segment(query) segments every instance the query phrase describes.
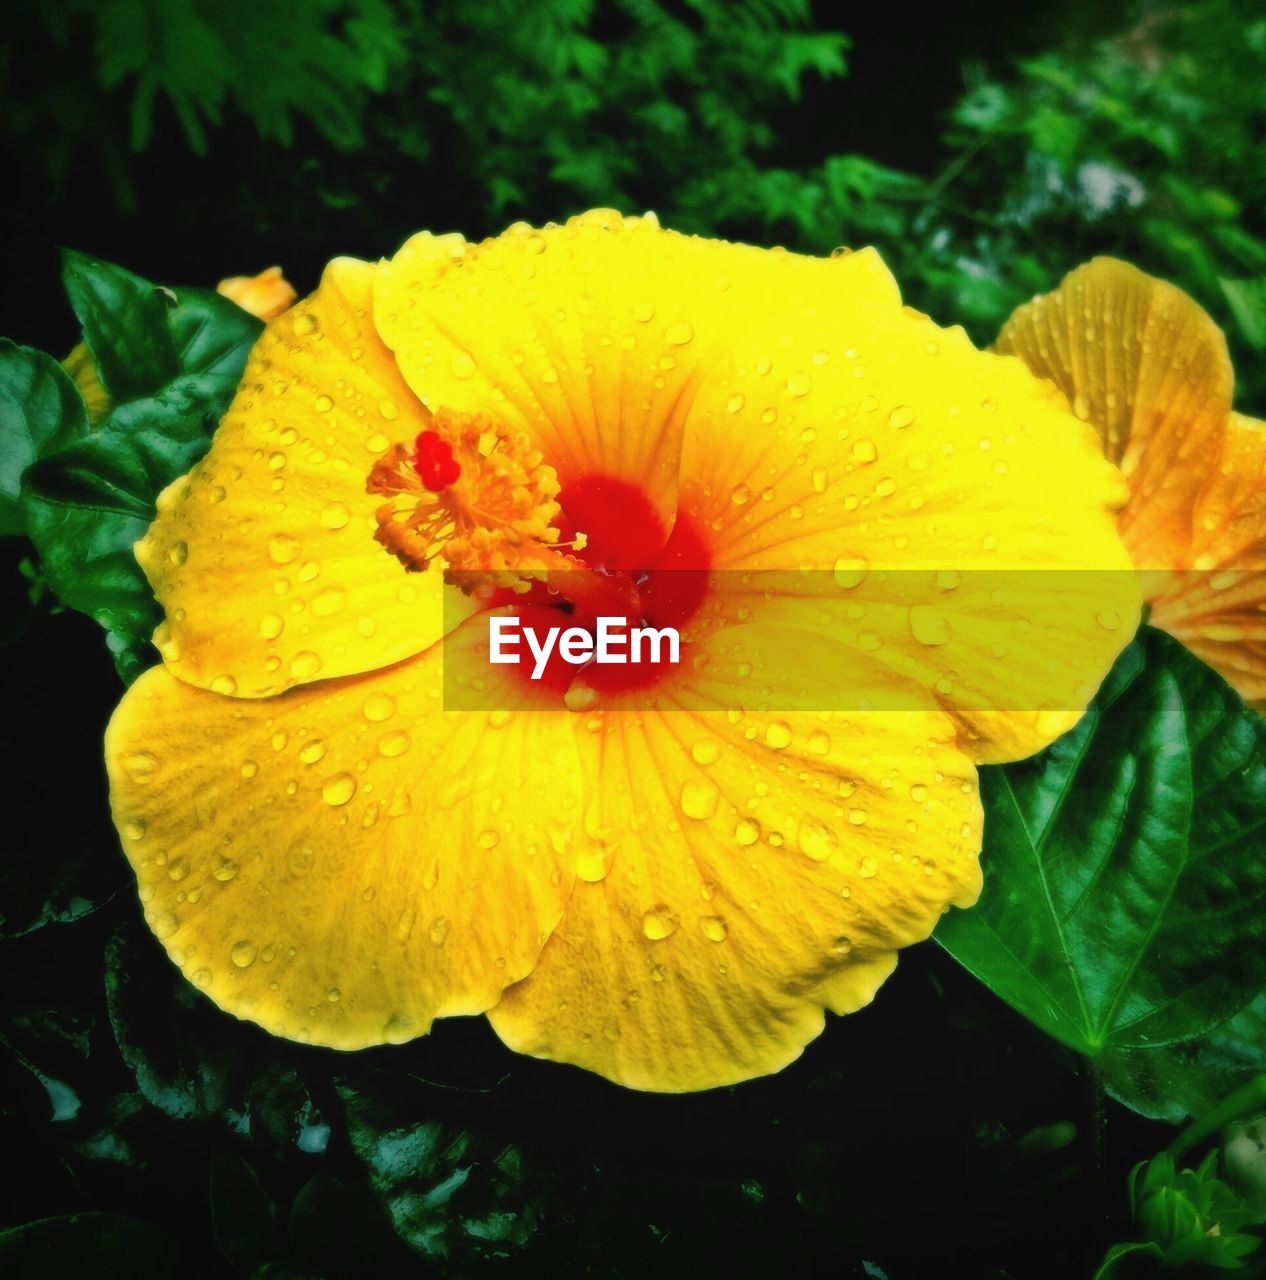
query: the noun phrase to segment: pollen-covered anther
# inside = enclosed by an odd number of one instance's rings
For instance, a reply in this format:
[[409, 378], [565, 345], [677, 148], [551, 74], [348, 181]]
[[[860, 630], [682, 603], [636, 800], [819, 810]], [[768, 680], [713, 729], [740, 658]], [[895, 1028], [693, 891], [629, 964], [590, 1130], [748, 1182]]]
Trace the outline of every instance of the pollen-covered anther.
[[411, 571], [426, 570], [436, 558], [474, 584], [517, 585], [524, 575], [559, 567], [558, 532], [552, 523], [559, 514], [557, 474], [523, 433], [511, 432], [481, 416], [440, 410], [410, 447], [397, 443], [381, 457], [368, 475], [367, 492], [383, 494], [389, 499], [377, 509], [376, 539]]

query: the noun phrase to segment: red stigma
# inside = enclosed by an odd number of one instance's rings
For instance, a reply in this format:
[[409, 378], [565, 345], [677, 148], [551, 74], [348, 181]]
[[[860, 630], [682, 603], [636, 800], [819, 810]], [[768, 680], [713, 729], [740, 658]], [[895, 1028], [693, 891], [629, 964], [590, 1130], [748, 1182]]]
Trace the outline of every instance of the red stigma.
[[412, 463], [425, 488], [432, 492], [439, 492], [455, 482], [461, 475], [461, 465], [454, 459], [452, 447], [434, 431], [426, 431], [417, 435]]

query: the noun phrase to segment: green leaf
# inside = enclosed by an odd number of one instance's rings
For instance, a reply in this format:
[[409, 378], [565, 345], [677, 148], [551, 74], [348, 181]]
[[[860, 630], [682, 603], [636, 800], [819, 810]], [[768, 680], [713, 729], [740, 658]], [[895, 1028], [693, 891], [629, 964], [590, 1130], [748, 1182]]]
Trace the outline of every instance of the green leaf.
[[386, 1081], [381, 1093], [372, 1087], [372, 1078], [361, 1077], [356, 1081], [338, 1080], [338, 1092], [345, 1105], [348, 1133], [354, 1150], [366, 1168], [372, 1189], [389, 1212], [399, 1238], [425, 1258], [467, 1263], [510, 1256], [527, 1245], [540, 1224], [545, 1170], [527, 1168], [521, 1150], [495, 1136], [464, 1128], [446, 1119], [424, 1118], [434, 1095], [416, 1081], [401, 1089], [399, 1081]]
[[197, 387], [216, 419], [224, 412], [241, 377], [248, 353], [262, 330], [262, 322], [239, 306], [213, 291], [190, 287], [181, 287], [170, 291], [175, 303], [167, 310], [167, 320], [180, 372], [186, 375], [201, 375]]
[[60, 451], [44, 456], [25, 473], [24, 488], [36, 498], [142, 518], [147, 524], [154, 516], [156, 496], [171, 480], [185, 473], [206, 449], [216, 420], [214, 408], [219, 398], [206, 390], [207, 374], [195, 374], [178, 377], [156, 395], [117, 406], [95, 432]]
[[1218, 1153], [1211, 1150], [1197, 1168], [1177, 1169], [1173, 1157], [1167, 1152], [1134, 1167], [1129, 1180], [1129, 1198], [1133, 1220], [1146, 1238], [1158, 1245], [1164, 1256], [1166, 1269], [1177, 1270], [1190, 1265], [1230, 1270], [1240, 1269], [1242, 1259], [1260, 1248], [1261, 1238], [1239, 1231], [1250, 1220], [1250, 1211], [1234, 1192], [1216, 1176]]
[[158, 657], [148, 641], [161, 616], [150, 589], [132, 553], [132, 545], [144, 535], [149, 520], [98, 507], [46, 501], [35, 495], [24, 495], [23, 505], [28, 533], [39, 552], [41, 574], [61, 603], [95, 619], [103, 628], [120, 677], [128, 684]]
[[1172, 639], [1147, 627], [1119, 660], [1092, 707], [1076, 728], [1031, 762], [983, 770], [985, 889], [976, 908], [947, 916], [935, 936], [966, 968], [1038, 1026], [1085, 1055], [1166, 1045], [1203, 1035], [1242, 1009], [1266, 981], [1266, 861], [1259, 853], [1266, 814], [1266, 721], [1249, 712], [1225, 683]]
[[1101, 1062], [1108, 1092], [1142, 1115], [1174, 1123], [1207, 1112], [1222, 1098], [1266, 1070], [1266, 991], [1232, 1018], [1200, 1038], [1154, 1049], [1109, 1051]]
[[1244, 339], [1253, 350], [1259, 352], [1266, 350], [1266, 277], [1248, 279], [1236, 279], [1220, 278], [1218, 282]]
[[68, 446], [87, 433], [87, 418], [82, 400], [61, 366], [45, 353], [18, 346], [6, 339], [0, 339], [0, 535], [20, 533], [26, 528], [19, 502], [22, 474], [41, 454]]
[[1164, 1260], [1164, 1253], [1154, 1242], [1117, 1243], [1109, 1249], [1102, 1263], [1094, 1274], [1093, 1280], [1142, 1280], [1155, 1275]]
[[162, 290], [125, 269], [68, 249], [63, 255], [63, 282], [104, 386], [113, 401], [120, 402], [151, 394], [177, 375], [179, 367], [174, 343], [166, 322], [167, 299]]
[[90, 434], [83, 428], [45, 435], [21, 476], [21, 502], [25, 526], [39, 553], [42, 575], [63, 604], [92, 616], [103, 626], [121, 678], [129, 682], [157, 658], [149, 639], [161, 616], [132, 550], [154, 517], [157, 494], [199, 460], [232, 396], [261, 323], [236, 305], [204, 289], [161, 290], [126, 271], [77, 254], [67, 254], [67, 284], [104, 381], [109, 367], [118, 368], [107, 382], [114, 404], [106, 419]]
[[172, 1119], [213, 1123], [235, 1133], [248, 1133], [267, 1148], [320, 1149], [308, 1140], [319, 1119], [305, 1085], [286, 1059], [294, 1048], [249, 1024], [235, 1022], [219, 1011], [173, 966], [152, 937], [137, 923], [117, 930], [106, 950], [106, 1004], [118, 1049], [145, 1100]]

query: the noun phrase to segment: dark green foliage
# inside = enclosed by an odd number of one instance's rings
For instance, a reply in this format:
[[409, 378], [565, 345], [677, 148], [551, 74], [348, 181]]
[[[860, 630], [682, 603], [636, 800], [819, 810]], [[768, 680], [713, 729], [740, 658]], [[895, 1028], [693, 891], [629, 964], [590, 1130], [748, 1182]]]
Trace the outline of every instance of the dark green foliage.
[[1260, 214], [1266, 191], [1266, 158], [1260, 143], [1266, 110], [1260, 88], [1266, 73], [1266, 18], [1259, 6], [1239, 0], [1214, 0], [1186, 6], [1139, 6], [1113, 37], [1085, 46], [1076, 43], [1021, 62], [1015, 74], [997, 78], [975, 71], [973, 85], [952, 111], [947, 139], [955, 152], [932, 203], [912, 226], [917, 244], [907, 275], [914, 281], [932, 279], [931, 304], [990, 338], [1010, 309], [1096, 252], [1112, 252], [1180, 285], [1213, 313], [1230, 337], [1245, 408], [1261, 407], [1266, 385], [1259, 357], [1266, 344], [1266, 227]]
[[[1144, 1240], [1113, 1247], [1094, 1280], [1121, 1280], [1130, 1275], [1153, 1274], [1158, 1270], [1206, 1275], [1206, 1270], [1240, 1270], [1246, 1257], [1261, 1246], [1260, 1237], [1240, 1231], [1250, 1216], [1232, 1190], [1216, 1176], [1216, 1153], [1209, 1153], [1197, 1168], [1178, 1169], [1168, 1152], [1135, 1167], [1129, 1181], [1130, 1213]], [[1139, 1263], [1147, 1259], [1155, 1260], [1150, 1269], [1140, 1270]]]
[[112, 405], [106, 417], [90, 432], [83, 403], [61, 368], [46, 355], [5, 344], [0, 348], [0, 427], [0, 504], [0, 517], [28, 534], [38, 555], [40, 574], [62, 604], [95, 618], [104, 629], [120, 675], [129, 681], [153, 660], [149, 639], [160, 615], [132, 550], [152, 519], [158, 493], [200, 458], [236, 387], [260, 323], [229, 301], [207, 290], [159, 288], [117, 267], [77, 253], [65, 254], [65, 287]]
[[[1095, 252], [1115, 252], [1189, 290], [1229, 332], [1248, 408], [1266, 391], [1254, 357], [1266, 349], [1266, 167], [1260, 86], [1266, 73], [1266, 19], [1250, 0], [1212, 0], [1184, 7], [1139, 3], [1121, 8], [1109, 36], [1085, 39], [1070, 1], [1064, 43], [1010, 65], [966, 64], [966, 88], [948, 112], [925, 121], [928, 134], [942, 133], [941, 163], [929, 172], [905, 172], [864, 149], [822, 87], [845, 76], [848, 41], [800, 0], [690, 0], [542, 0], [538, 3], [395, 0], [336, 0], [263, 6], [242, 2], [109, 0], [36, 9], [43, 39], [59, 46], [56, 71], [9, 111], [14, 136], [40, 140], [42, 165], [64, 177], [72, 160], [101, 166], [121, 198], [132, 198], [134, 160], [120, 151], [107, 116], [73, 109], [85, 76], [96, 80], [127, 112], [133, 150], [148, 147], [155, 117], [171, 112], [194, 149], [208, 146], [207, 126], [244, 119], [267, 140], [289, 147], [298, 122], [362, 158], [344, 172], [314, 175], [294, 191], [293, 226], [310, 215], [378, 200], [395, 236], [398, 205], [414, 209], [410, 230], [462, 199], [478, 207], [462, 229], [495, 228], [514, 217], [556, 218], [590, 205], [656, 209], [670, 225], [824, 252], [839, 244], [876, 243], [900, 277], [911, 302], [990, 340], [1012, 308]], [[856, 48], [853, 60], [893, 57], [893, 49]]]

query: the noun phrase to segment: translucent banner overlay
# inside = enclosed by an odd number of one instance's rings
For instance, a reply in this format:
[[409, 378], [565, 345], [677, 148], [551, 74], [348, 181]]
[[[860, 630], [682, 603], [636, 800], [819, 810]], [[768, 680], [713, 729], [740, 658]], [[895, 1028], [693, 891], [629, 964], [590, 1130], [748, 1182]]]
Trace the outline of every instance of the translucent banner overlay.
[[449, 710], [592, 708], [799, 711], [921, 710], [938, 704], [969, 712], [1080, 712], [1141, 620], [1141, 575], [1117, 570], [885, 569], [843, 558], [830, 570], [727, 571], [657, 570], [649, 574], [545, 573], [515, 589], [448, 583], [445, 588], [444, 705]]

